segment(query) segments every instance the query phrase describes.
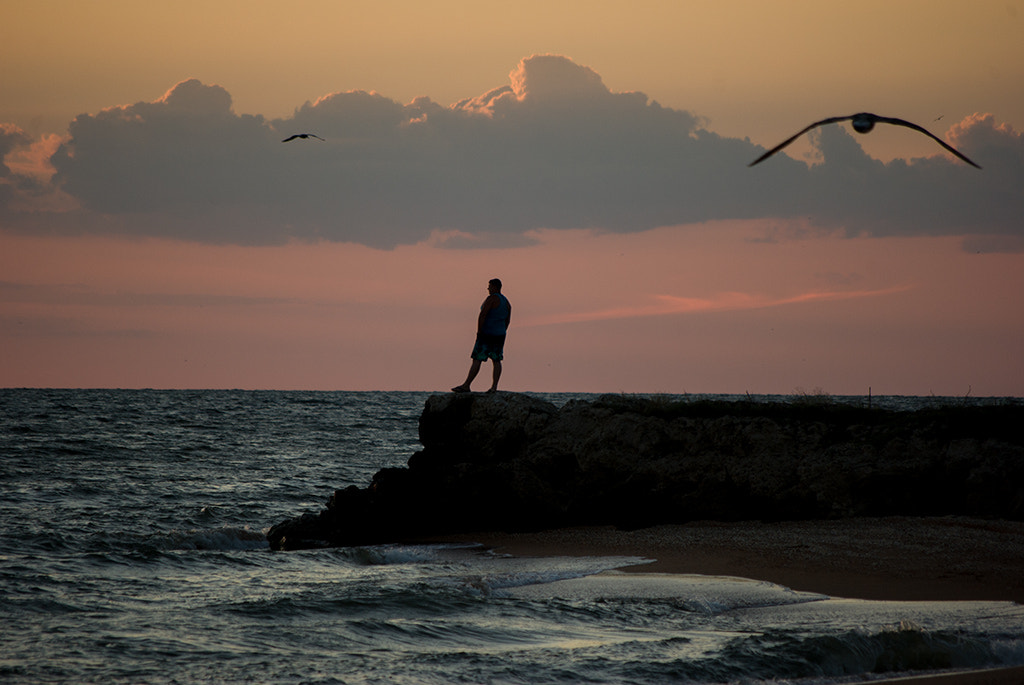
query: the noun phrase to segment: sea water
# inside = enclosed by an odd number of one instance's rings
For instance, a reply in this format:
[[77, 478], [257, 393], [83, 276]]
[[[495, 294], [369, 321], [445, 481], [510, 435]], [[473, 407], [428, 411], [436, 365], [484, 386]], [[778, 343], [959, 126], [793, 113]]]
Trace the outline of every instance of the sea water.
[[[1010, 602], [870, 602], [828, 597], [743, 578], [623, 573], [615, 569], [648, 561], [630, 557], [513, 558], [472, 545], [378, 546], [285, 552], [270, 552], [264, 535], [269, 526], [306, 511], [319, 512], [334, 489], [365, 484], [383, 466], [402, 466], [418, 448], [417, 423], [427, 392], [299, 392], [0, 389], [0, 683], [663, 683], [859, 682], [872, 674], [1024, 664], [1024, 607]], [[935, 398], [873, 398], [873, 403], [904, 408], [942, 400]], [[579, 395], [542, 396], [558, 403]], [[760, 397], [758, 401], [789, 401], [784, 397]]]

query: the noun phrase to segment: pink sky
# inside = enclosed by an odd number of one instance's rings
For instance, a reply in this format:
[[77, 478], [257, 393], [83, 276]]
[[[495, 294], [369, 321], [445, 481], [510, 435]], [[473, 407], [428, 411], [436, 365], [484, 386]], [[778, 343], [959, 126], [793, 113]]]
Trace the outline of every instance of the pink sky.
[[5, 297], [2, 374], [7, 386], [134, 387], [201, 387], [443, 390], [460, 381], [468, 362], [476, 312], [492, 274], [501, 275], [514, 308], [503, 387], [510, 390], [680, 393], [825, 391], [837, 394], [874, 394], [1019, 395], [1024, 324], [1017, 308], [1024, 283], [1019, 254], [964, 252], [958, 238], [849, 238], [826, 236], [770, 241], [757, 221], [652, 230], [635, 236], [546, 231], [532, 247], [452, 251], [419, 244], [386, 251], [340, 243], [293, 244], [276, 247], [216, 247], [160, 240], [125, 241], [107, 238], [9, 238], [0, 262], [9, 281], [22, 283], [23, 292]]
[[[105, 0], [81, 17], [78, 3], [18, 3], [1, 42], [0, 161], [0, 387], [101, 387], [445, 390], [464, 379], [478, 310], [489, 278], [500, 277], [514, 306], [502, 388], [523, 391], [694, 393], [793, 393], [1024, 396], [1024, 100], [1019, 42], [1024, 3], [876, 3], [864, 14], [797, 2], [792, 5], [651, 3], [646, 12], [623, 12], [615, 5], [566, 3], [541, 22], [527, 2], [516, 12], [458, 11], [458, 3], [399, 15], [388, 1], [356, 17], [335, 3], [303, 2], [294, 11], [320, 12], [324, 20], [291, 24], [264, 7], [249, 5], [245, 31], [232, 29], [233, 3], [182, 5], [178, 14]], [[915, 131], [885, 125], [862, 137], [843, 124], [822, 128], [755, 168], [746, 167], [758, 154], [818, 118], [863, 110], [915, 120], [981, 164], [973, 170]], [[284, 136], [302, 130], [327, 139], [280, 144]]]

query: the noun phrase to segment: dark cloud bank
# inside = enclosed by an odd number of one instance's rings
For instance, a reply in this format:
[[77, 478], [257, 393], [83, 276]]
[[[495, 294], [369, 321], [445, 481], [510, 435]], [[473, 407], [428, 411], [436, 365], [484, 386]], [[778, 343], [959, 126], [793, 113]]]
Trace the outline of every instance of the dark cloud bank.
[[[696, 114], [663, 107], [641, 92], [611, 93], [596, 73], [561, 56], [535, 56], [521, 61], [505, 86], [446, 107], [424, 97], [404, 105], [372, 92], [337, 92], [298, 108], [291, 117], [273, 120], [235, 113], [227, 90], [192, 79], [176, 84], [162, 99], [80, 115], [69, 126], [69, 137], [50, 158], [56, 171], [47, 187], [19, 180], [9, 167], [0, 165], [0, 209], [8, 229], [123, 232], [220, 243], [271, 244], [299, 238], [350, 241], [383, 248], [425, 240], [435, 231], [447, 232], [450, 243], [514, 244], [535, 228], [594, 228], [622, 232], [719, 219], [794, 218], [859, 235], [969, 235], [978, 249], [1022, 249], [1024, 233], [1024, 137], [985, 114], [971, 117], [950, 130], [950, 141], [985, 168], [978, 172], [937, 149], [933, 157], [884, 164], [865, 155], [846, 125], [822, 127], [811, 137], [823, 160], [812, 166], [780, 154], [752, 169], [746, 165], [764, 150], [746, 140], [722, 137], [707, 129]], [[77, 200], [78, 211], [25, 213], [17, 193], [40, 196], [58, 191]], [[21, 130], [0, 126], [0, 156], [28, 142]], [[282, 137], [311, 131], [326, 139], [281, 143]]]

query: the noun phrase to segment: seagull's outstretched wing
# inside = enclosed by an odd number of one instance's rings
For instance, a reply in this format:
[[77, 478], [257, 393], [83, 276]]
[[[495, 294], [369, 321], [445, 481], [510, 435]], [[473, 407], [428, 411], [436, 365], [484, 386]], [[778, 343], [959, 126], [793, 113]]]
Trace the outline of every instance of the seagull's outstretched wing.
[[280, 142], [288, 142], [295, 139], [307, 139], [311, 137], [323, 141], [324, 139], [314, 134], [310, 133], [302, 133], [298, 134], [293, 134]]
[[862, 113], [846, 116], [832, 117], [813, 123], [753, 161], [747, 166], [754, 166], [784, 148], [806, 132], [820, 126], [847, 120], [853, 120], [855, 129], [859, 123], [865, 124], [862, 134], [871, 130], [876, 123], [884, 123], [906, 127], [924, 134], [936, 141], [945, 149], [960, 159], [974, 167], [980, 169], [981, 167], [923, 127], [899, 118], [884, 117], [868, 113]]
[[898, 118], [884, 117], [877, 117], [877, 121], [890, 124], [907, 127], [924, 134], [928, 136], [937, 142], [945, 149], [960, 159], [976, 168], [981, 169], [981, 167], [954, 148], [924, 128], [916, 124]]
[[787, 146], [802, 135], [817, 127], [829, 124], [852, 119], [854, 115], [847, 116], [830, 117], [811, 124], [762, 155], [747, 166], [753, 166], [766, 159]]

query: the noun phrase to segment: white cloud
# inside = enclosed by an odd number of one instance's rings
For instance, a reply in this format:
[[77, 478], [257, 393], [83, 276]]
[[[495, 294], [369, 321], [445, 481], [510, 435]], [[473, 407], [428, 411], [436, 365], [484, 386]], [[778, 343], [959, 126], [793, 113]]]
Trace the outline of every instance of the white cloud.
[[[751, 169], [746, 165], [762, 151], [747, 140], [720, 137], [692, 112], [665, 108], [640, 92], [611, 92], [593, 70], [556, 55], [525, 58], [510, 75], [509, 83], [446, 108], [424, 96], [404, 105], [376, 93], [357, 91], [330, 94], [296, 109], [291, 117], [273, 120], [234, 113], [227, 90], [192, 79], [179, 83], [159, 99], [81, 115], [69, 126], [69, 137], [50, 159], [57, 171], [51, 182], [78, 201], [82, 211], [16, 217], [9, 184], [0, 201], [8, 227], [60, 231], [103, 230], [242, 244], [280, 243], [292, 239], [322, 239], [388, 247], [427, 240], [431, 235], [484, 235], [486, 244], [519, 244], [524, 233], [539, 228], [592, 228], [626, 232], [709, 220], [765, 217], [809, 219], [813, 224], [857, 234], [966, 234], [992, 236], [1024, 234], [1024, 139], [990, 115], [976, 115], [951, 129], [950, 141], [985, 168], [978, 172], [937, 149], [934, 157], [884, 164], [867, 156], [842, 124], [824, 127], [812, 138], [824, 161], [812, 166], [780, 154]], [[25, 141], [5, 128], [0, 136], [0, 154]], [[325, 138], [280, 143], [289, 134], [310, 132]], [[988, 240], [987, 245], [1015, 245], [1021, 241]]]

